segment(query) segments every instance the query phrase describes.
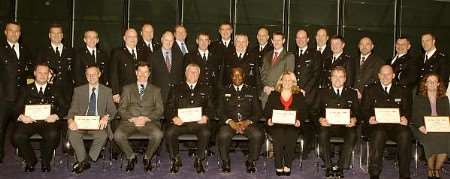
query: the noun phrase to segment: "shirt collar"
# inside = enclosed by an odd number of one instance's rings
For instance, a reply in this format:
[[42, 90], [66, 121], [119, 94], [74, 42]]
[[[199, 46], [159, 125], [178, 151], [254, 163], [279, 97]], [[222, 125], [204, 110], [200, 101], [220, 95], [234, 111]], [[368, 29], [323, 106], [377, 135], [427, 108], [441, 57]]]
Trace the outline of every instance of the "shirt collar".
[[334, 86], [332, 87], [334, 91], [335, 91], [339, 90], [342, 94], [343, 88], [343, 86], [339, 88], [335, 88]]
[[274, 49], [274, 52], [277, 52], [279, 55], [283, 50], [285, 48], [279, 48], [281, 49], [276, 50], [278, 49]]
[[392, 83], [388, 84], [390, 85], [385, 85], [381, 83], [381, 85], [383, 88], [383, 90], [386, 86], [388, 89], [389, 91], [392, 85]]
[[226, 43], [228, 47], [230, 44], [231, 38], [227, 40], [221, 39], [222, 43], [224, 43], [224, 46]]
[[344, 53], [342, 52], [341, 52], [337, 54], [333, 54], [333, 57], [337, 59], [338, 58]]
[[308, 47], [309, 46], [304, 46], [306, 47], [298, 48], [299, 49], [299, 53], [301, 49], [303, 53], [305, 52]]
[[35, 85], [38, 91], [39, 91], [42, 86], [43, 91], [45, 91], [47, 84], [48, 83], [46, 83], [42, 85], [41, 85], [37, 83], [35, 83]]
[[92, 91], [93, 88], [97, 89], [95, 90], [98, 91], [99, 84], [98, 86], [98, 84], [94, 85], [89, 84], [89, 91]]
[[233, 84], [234, 89], [237, 89], [242, 90], [243, 84], [239, 85], [240, 86], [237, 86]]
[[318, 46], [317, 44], [317, 50], [321, 49], [322, 51], [326, 48], [326, 44], [322, 46]]
[[198, 82], [192, 83], [190, 83], [186, 81], [186, 83], [189, 87], [193, 86], [193, 88], [195, 88], [197, 83]]
[[96, 51], [96, 48], [91, 48], [87, 46], [86, 46], [89, 52], [92, 52], [93, 50]]
[[259, 44], [260, 49], [261, 48], [265, 48], [265, 46], [269, 43], [267, 42], [264, 44]]
[[61, 43], [57, 45], [56, 45], [52, 43], [50, 43], [53, 49], [54, 49], [55, 51], [58, 46], [58, 50], [60, 51], [60, 54], [63, 48], [63, 44]]
[[436, 51], [437, 50], [435, 47], [434, 49], [428, 52], [426, 52], [426, 55], [429, 59], [432, 55], [433, 57], [433, 55]]
[[361, 53], [360, 57], [362, 58], [363, 56], [366, 61], [367, 59], [367, 58], [372, 54], [370, 53], [366, 55], [362, 55]]
[[13, 45], [17, 45], [14, 47], [19, 46], [19, 43], [17, 42], [13, 43], [8, 41], [7, 40], [8, 45], [12, 48]]
[[146, 88], [147, 84], [147, 82], [142, 82], [144, 83], [140, 82], [137, 82], [138, 89], [139, 88], [140, 88], [142, 84], [144, 86], [144, 90]]
[[204, 53], [207, 55], [209, 52], [209, 50], [202, 50], [198, 49], [198, 50], [202, 56], [203, 52]]

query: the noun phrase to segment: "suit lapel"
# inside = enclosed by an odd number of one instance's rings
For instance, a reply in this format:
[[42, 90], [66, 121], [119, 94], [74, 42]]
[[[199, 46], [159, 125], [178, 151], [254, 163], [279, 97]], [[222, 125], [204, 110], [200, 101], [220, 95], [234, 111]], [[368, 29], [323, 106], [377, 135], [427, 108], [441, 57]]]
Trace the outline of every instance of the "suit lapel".
[[81, 103], [81, 108], [83, 112], [83, 114], [85, 114], [88, 108], [90, 96], [89, 85], [85, 85], [81, 90], [81, 92], [82, 96], [80, 100], [81, 100], [80, 105]]

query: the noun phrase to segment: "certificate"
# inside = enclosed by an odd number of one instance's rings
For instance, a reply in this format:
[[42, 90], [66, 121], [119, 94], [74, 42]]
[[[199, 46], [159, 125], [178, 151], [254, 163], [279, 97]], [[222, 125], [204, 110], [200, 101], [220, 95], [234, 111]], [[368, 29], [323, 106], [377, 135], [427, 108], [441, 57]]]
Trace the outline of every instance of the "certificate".
[[273, 110], [272, 119], [272, 123], [281, 124], [295, 125], [296, 119], [296, 111], [277, 110]]
[[424, 119], [426, 130], [428, 132], [450, 132], [450, 124], [449, 117], [447, 116], [425, 116]]
[[376, 121], [379, 123], [384, 123], [399, 124], [400, 122], [400, 115], [399, 108], [375, 108], [375, 113]]
[[76, 124], [78, 129], [81, 130], [99, 130], [99, 126], [100, 116], [74, 116], [74, 121]]
[[350, 124], [350, 109], [346, 109], [330, 108], [326, 108], [326, 118], [329, 124], [338, 125], [345, 125]]
[[50, 116], [51, 110], [51, 105], [47, 104], [49, 105], [26, 105], [25, 108], [25, 116], [27, 116], [34, 120], [45, 120]]
[[184, 122], [196, 122], [201, 120], [202, 114], [202, 108], [200, 107], [196, 107], [192, 108], [182, 108], [178, 109], [178, 117]]

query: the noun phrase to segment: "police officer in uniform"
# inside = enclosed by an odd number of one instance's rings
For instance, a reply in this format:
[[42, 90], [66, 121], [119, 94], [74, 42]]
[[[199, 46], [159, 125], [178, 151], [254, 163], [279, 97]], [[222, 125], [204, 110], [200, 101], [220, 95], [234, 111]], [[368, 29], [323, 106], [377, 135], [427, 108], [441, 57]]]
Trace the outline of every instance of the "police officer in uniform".
[[261, 68], [263, 63], [262, 59], [264, 55], [268, 52], [273, 50], [273, 46], [270, 40], [269, 30], [267, 27], [261, 26], [263, 27], [259, 27], [257, 33], [257, 44], [253, 47], [251, 51], [257, 54], [258, 62], [258, 67]]
[[[25, 161], [25, 172], [33, 172], [35, 164], [38, 162], [30, 142], [29, 137], [35, 134], [39, 134], [42, 138], [40, 146], [41, 156], [41, 172], [50, 172], [50, 161], [51, 163], [53, 153], [59, 142], [59, 135], [56, 120], [57, 120], [64, 115], [60, 107], [64, 101], [59, 94], [59, 91], [47, 82], [50, 71], [50, 69], [47, 64], [38, 64], [35, 68], [34, 72], [35, 78], [35, 82], [25, 87], [24, 88], [19, 98], [17, 105], [18, 110], [21, 115], [18, 118], [18, 125], [13, 137], [15, 143]], [[33, 116], [27, 116], [25, 112], [25, 105], [51, 105], [50, 115], [43, 119], [33, 118]]]
[[[171, 121], [165, 132], [165, 136], [171, 160], [171, 164], [170, 173], [177, 173], [182, 164], [179, 154], [178, 141], [178, 136], [185, 134], [194, 134], [198, 137], [196, 156], [194, 160], [194, 167], [197, 173], [204, 173], [205, 171], [203, 166], [203, 162], [205, 158], [210, 134], [207, 123], [209, 122], [214, 115], [211, 97], [210, 88], [198, 81], [200, 73], [200, 67], [196, 64], [188, 64], [185, 72], [186, 82], [178, 85], [173, 88], [169, 94], [167, 107], [165, 113], [166, 119]], [[188, 108], [194, 108], [197, 107], [202, 107], [202, 115], [198, 122], [185, 122], [178, 116], [177, 109]]]
[[418, 76], [417, 83], [427, 74], [433, 72], [439, 74], [444, 83], [444, 87], [448, 85], [450, 69], [450, 63], [445, 53], [437, 49], [435, 45], [436, 41], [435, 35], [428, 33], [424, 33], [421, 37], [421, 41], [424, 52], [418, 59], [417, 63], [419, 68], [417, 78]]
[[215, 53], [222, 58], [220, 59], [223, 60], [224, 53], [225, 54], [231, 52], [234, 50], [234, 43], [232, 38], [233, 28], [232, 24], [228, 22], [224, 22], [219, 25], [219, 29], [218, 30], [220, 35], [220, 39], [217, 40], [212, 42], [210, 48], [211, 51]]
[[[261, 145], [264, 139], [264, 133], [257, 125], [258, 120], [262, 117], [262, 112], [261, 105], [258, 98], [258, 94], [255, 87], [244, 84], [245, 75], [244, 70], [240, 67], [234, 67], [231, 71], [232, 84], [227, 85], [219, 96], [219, 104], [218, 115], [222, 124], [217, 136], [217, 142], [222, 162], [222, 172], [231, 172], [229, 155], [228, 155], [232, 137], [236, 135], [243, 135], [247, 137], [249, 141], [248, 147], [249, 149], [249, 154], [245, 164], [246, 166], [247, 172], [252, 173], [256, 171], [255, 162], [257, 160]], [[239, 39], [237, 35], [235, 39]]]
[[417, 75], [417, 61], [413, 55], [409, 51], [411, 47], [410, 40], [405, 36], [397, 38], [395, 46], [396, 54], [392, 59], [388, 59], [387, 64], [391, 65], [394, 70], [395, 76], [395, 82], [402, 86], [407, 87], [410, 91], [416, 85]]
[[[331, 78], [332, 86], [328, 88], [323, 88], [319, 90], [314, 108], [320, 124], [319, 140], [321, 152], [321, 156], [325, 164], [326, 172], [326, 177], [332, 176], [333, 174], [339, 177], [343, 177], [343, 169], [348, 169], [352, 155], [352, 150], [356, 141], [356, 129], [355, 125], [357, 120], [356, 115], [358, 112], [358, 102], [356, 90], [344, 86], [346, 78], [345, 68], [338, 66], [331, 71]], [[331, 108], [350, 109], [350, 120], [348, 124], [344, 125], [337, 125], [331, 124], [326, 115], [326, 108]], [[341, 154], [337, 166], [332, 166], [332, 161], [330, 155], [332, 147], [330, 145], [330, 137], [341, 137], [345, 140], [342, 148], [341, 146]]]
[[[362, 101], [363, 117], [364, 120], [368, 120], [369, 128], [370, 151], [369, 172], [371, 179], [378, 179], [382, 169], [383, 155], [386, 140], [392, 140], [397, 143], [399, 164], [399, 178], [403, 179], [410, 178], [410, 170], [409, 172], [411, 157], [411, 133], [408, 124], [410, 113], [410, 95], [406, 91], [406, 89], [393, 82], [395, 75], [391, 66], [385, 65], [380, 68], [378, 75], [379, 83], [372, 85], [365, 89]], [[400, 122], [392, 124], [379, 123], [379, 119], [375, 118], [375, 108], [398, 108], [400, 115]]]
[[21, 34], [21, 26], [16, 22], [6, 23], [4, 32], [5, 36], [5, 40], [0, 47], [0, 95], [2, 96], [0, 99], [0, 164], [4, 156], [4, 142], [8, 124], [11, 119], [17, 119], [17, 112], [15, 106], [19, 89], [27, 85], [27, 77], [31, 76], [32, 67], [30, 65], [30, 54], [27, 48], [18, 42]]
[[64, 37], [63, 31], [63, 27], [59, 24], [52, 24], [49, 28], [49, 34], [50, 44], [46, 47], [40, 50], [36, 59], [36, 64], [47, 63], [50, 68], [50, 72], [52, 76], [49, 80], [59, 92], [63, 97], [66, 102], [61, 107], [65, 114], [67, 113], [71, 99], [73, 90], [72, 65], [74, 53], [72, 48], [67, 46], [63, 45], [62, 41]]

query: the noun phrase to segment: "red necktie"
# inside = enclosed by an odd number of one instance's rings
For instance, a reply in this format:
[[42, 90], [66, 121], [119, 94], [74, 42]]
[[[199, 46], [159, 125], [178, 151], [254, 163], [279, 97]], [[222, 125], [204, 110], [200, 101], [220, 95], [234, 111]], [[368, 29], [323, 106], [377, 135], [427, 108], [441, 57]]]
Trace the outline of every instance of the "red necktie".
[[274, 54], [272, 60], [272, 65], [273, 65], [278, 62], [278, 60], [279, 52], [274, 52]]

